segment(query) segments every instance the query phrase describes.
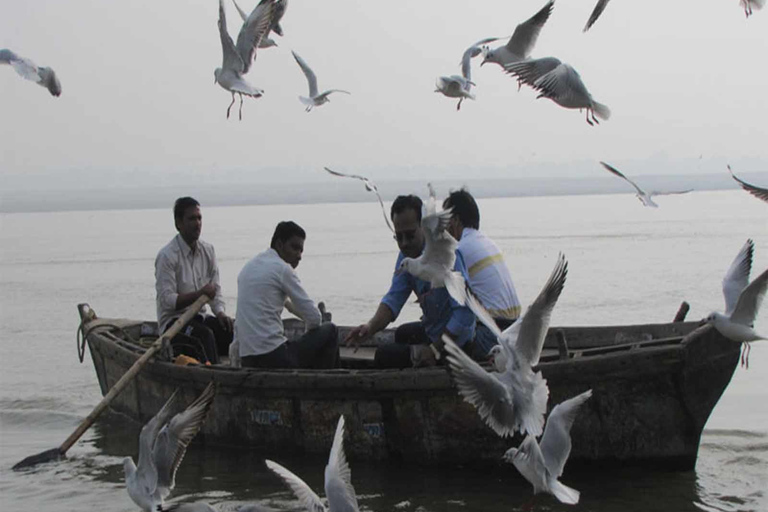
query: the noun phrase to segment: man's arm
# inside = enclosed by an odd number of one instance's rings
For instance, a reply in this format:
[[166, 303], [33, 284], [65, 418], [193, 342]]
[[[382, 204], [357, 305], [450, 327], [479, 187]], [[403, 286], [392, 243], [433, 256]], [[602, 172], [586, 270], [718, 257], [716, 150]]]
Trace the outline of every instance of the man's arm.
[[182, 310], [190, 305], [203, 294], [213, 298], [216, 292], [215, 284], [209, 283], [200, 289], [192, 292], [184, 293], [178, 293], [178, 287], [176, 277], [176, 271], [173, 261], [164, 254], [160, 254], [157, 258], [155, 264], [156, 290], [157, 294], [164, 309], [170, 309], [176, 311]]
[[288, 266], [283, 272], [282, 281], [285, 292], [292, 304], [293, 309], [292, 313], [297, 315], [305, 322], [307, 330], [318, 327], [322, 322], [322, 317], [319, 310], [303, 288], [295, 271]]
[[344, 341], [349, 346], [352, 342], [356, 345], [369, 338], [378, 332], [382, 330], [394, 320], [395, 316], [389, 306], [382, 302], [379, 305], [375, 314], [367, 323], [359, 325], [349, 332]]

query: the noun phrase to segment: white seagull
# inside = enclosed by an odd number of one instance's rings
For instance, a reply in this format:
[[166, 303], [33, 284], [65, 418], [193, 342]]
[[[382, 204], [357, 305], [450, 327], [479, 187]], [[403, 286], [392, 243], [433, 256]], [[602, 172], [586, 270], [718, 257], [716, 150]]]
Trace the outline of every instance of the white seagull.
[[570, 435], [570, 431], [580, 407], [592, 396], [592, 389], [587, 391], [565, 401], [553, 408], [548, 418], [541, 442], [537, 443], [535, 437], [529, 434], [518, 448], [511, 448], [504, 455], [504, 460], [513, 464], [518, 470], [534, 487], [534, 494], [545, 492], [552, 494], [560, 501], [566, 504], [578, 504], [580, 494], [577, 490], [567, 487], [558, 480], [570, 454], [572, 445]]
[[[282, 36], [283, 32], [280, 22], [287, 8], [288, 0], [276, 0], [275, 11], [274, 10], [272, 24], [270, 27], [270, 31]], [[277, 46], [277, 43], [270, 37], [268, 32], [261, 40], [257, 47], [263, 49]], [[235, 0], [232, 0], [243, 21], [246, 22], [248, 18], [248, 14], [241, 9]]]
[[243, 95], [257, 98], [263, 95], [264, 91], [253, 86], [244, 80], [243, 76], [249, 71], [256, 56], [256, 50], [262, 39], [269, 33], [276, 7], [275, 0], [262, 0], [246, 19], [242, 26], [235, 45], [227, 30], [226, 18], [223, 0], [219, 0], [219, 17], [218, 24], [223, 54], [223, 60], [222, 67], [215, 70], [215, 82], [232, 94], [232, 101], [227, 110], [227, 118], [229, 118], [231, 108], [235, 101], [235, 94], [239, 94], [240, 100], [239, 119], [242, 120]]
[[525, 83], [540, 93], [537, 98], [548, 98], [564, 108], [586, 110], [586, 120], [588, 124], [599, 123], [598, 118], [605, 120], [610, 119], [611, 111], [607, 106], [594, 100], [584, 84], [578, 72], [571, 66], [554, 57], [546, 57], [509, 64], [505, 68], [506, 72], [515, 76], [518, 80], [518, 84]]
[[50, 94], [56, 97], [60, 96], [62, 90], [61, 85], [54, 71], [49, 67], [39, 67], [30, 60], [19, 56], [10, 50], [6, 49], [0, 49], [0, 64], [8, 64], [12, 66], [19, 75], [26, 79], [34, 82], [48, 90]]
[[749, 238], [730, 266], [722, 282], [722, 287], [726, 306], [725, 313], [713, 312], [706, 318], [705, 322], [713, 325], [724, 336], [733, 341], [746, 344], [742, 357], [742, 365], [748, 365], [750, 342], [767, 338], [754, 330], [754, 322], [768, 288], [768, 268], [749, 284], [749, 278], [751, 270], [754, 250], [754, 242]]
[[743, 189], [751, 194], [756, 197], [768, 203], [768, 189], [762, 188], [748, 183], [736, 177], [731, 168], [730, 165], [726, 165], [733, 179], [739, 183]]
[[471, 59], [483, 52], [483, 45], [503, 38], [493, 37], [481, 40], [466, 49], [460, 62], [462, 75], [441, 76], [437, 79], [435, 92], [438, 92], [447, 97], [460, 99], [457, 105], [457, 110], [460, 110], [461, 103], [466, 98], [474, 100], [475, 96], [470, 91], [472, 86], [475, 85], [471, 80]]
[[345, 457], [343, 446], [344, 428], [344, 418], [342, 414], [338, 422], [328, 462], [325, 469], [325, 490], [328, 506], [326, 507], [320, 497], [299, 477], [281, 465], [270, 460], [265, 460], [267, 467], [283, 479], [306, 509], [311, 512], [359, 512], [356, 494], [351, 481], [351, 471]]
[[499, 346], [493, 347], [494, 363], [498, 373], [488, 373], [450, 340], [444, 337], [449, 363], [454, 381], [465, 400], [476, 407], [481, 418], [501, 437], [510, 436], [517, 430], [536, 436], [541, 435], [549, 392], [547, 385], [540, 372], [533, 372], [532, 367], [538, 364], [553, 309], [563, 289], [567, 274], [567, 262], [561, 253], [551, 275], [542, 290], [523, 316], [499, 335]]
[[588, 31], [601, 15], [605, 9], [609, 0], [598, 0], [584, 28], [583, 27], [583, 32]]
[[212, 381], [197, 399], [182, 412], [175, 415], [169, 420], [171, 408], [177, 397], [178, 389], [174, 392], [157, 414], [142, 428], [139, 439], [138, 468], [130, 457], [124, 458], [124, 469], [127, 491], [132, 500], [145, 512], [156, 512], [162, 509], [163, 502], [175, 485], [175, 474], [185, 454], [188, 445], [199, 430], [213, 401], [215, 389]]
[[656, 195], [663, 195], [682, 194], [690, 192], [692, 189], [677, 191], [669, 191], [665, 192], [659, 191], [654, 191], [647, 193], [639, 187], [636, 183], [612, 166], [604, 162], [600, 161], [600, 164], [607, 170], [613, 174], [625, 180], [635, 188], [636, 192], [636, 196], [642, 203], [646, 207], [658, 208], [658, 204], [653, 201], [652, 197]]
[[365, 189], [370, 192], [375, 192], [381, 207], [382, 213], [388, 228], [394, 233], [394, 229], [391, 224], [389, 219], [382, 199], [375, 184], [367, 178], [363, 176], [352, 174], [346, 174], [334, 171], [327, 167], [323, 167], [327, 172], [335, 176], [341, 177], [352, 178], [360, 180], [364, 183]]
[[550, 0], [544, 7], [528, 20], [518, 25], [517, 26], [511, 37], [505, 45], [492, 49], [485, 48], [483, 61], [481, 62], [481, 66], [488, 62], [495, 63], [503, 67], [529, 58], [531, 52], [544, 25], [553, 11], [554, 0]]
[[753, 9], [758, 10], [762, 8], [765, 4], [767, 0], [739, 0], [740, 6], [744, 7], [744, 11], [747, 18], [753, 14]]
[[294, 57], [307, 79], [309, 88], [309, 97], [299, 96], [300, 101], [306, 106], [306, 112], [310, 112], [312, 108], [320, 106], [330, 101], [328, 97], [331, 93], [338, 92], [348, 94], [352, 94], [347, 91], [338, 89], [333, 89], [327, 90], [322, 93], [318, 93], [318, 88], [316, 75], [306, 63], [296, 52], [292, 51]]

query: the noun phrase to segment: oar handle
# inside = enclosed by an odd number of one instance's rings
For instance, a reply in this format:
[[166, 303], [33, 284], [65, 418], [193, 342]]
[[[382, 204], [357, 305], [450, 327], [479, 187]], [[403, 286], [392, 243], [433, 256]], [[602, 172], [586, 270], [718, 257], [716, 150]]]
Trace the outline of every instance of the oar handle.
[[100, 402], [78, 427], [62, 444], [58, 449], [62, 456], [82, 435], [94, 422], [97, 417], [106, 409], [113, 400], [133, 379], [146, 364], [153, 355], [161, 349], [164, 339], [172, 339], [200, 310], [209, 300], [208, 295], [201, 295], [173, 324], [170, 328], [157, 339], [133, 365], [113, 386]]

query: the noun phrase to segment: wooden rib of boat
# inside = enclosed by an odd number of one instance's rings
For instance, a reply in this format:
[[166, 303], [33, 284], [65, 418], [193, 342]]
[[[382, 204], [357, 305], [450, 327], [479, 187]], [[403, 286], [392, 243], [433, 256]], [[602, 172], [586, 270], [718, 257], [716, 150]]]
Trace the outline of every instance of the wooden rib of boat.
[[[371, 364], [376, 345], [392, 340], [393, 331], [385, 330], [358, 351], [342, 349], [342, 368], [332, 370], [242, 369], [224, 365], [176, 365], [161, 356], [151, 361], [111, 405], [112, 409], [142, 423], [151, 418], [177, 387], [189, 402], [211, 381], [217, 382], [217, 395], [200, 435], [203, 441], [248, 447], [265, 456], [288, 452], [327, 456], [339, 414], [345, 414], [348, 435], [345, 447], [350, 458], [374, 460], [392, 459], [414, 464], [498, 464], [505, 449], [519, 444], [521, 437], [501, 439], [481, 421], [475, 409], [460, 397], [446, 367], [377, 371]], [[572, 429], [573, 448], [569, 464], [630, 464], [682, 470], [694, 468], [701, 433], [710, 414], [728, 384], [739, 360], [740, 345], [729, 341], [710, 326], [699, 327], [694, 321], [661, 324], [550, 328], [539, 367], [550, 386], [549, 408], [590, 388], [594, 396], [584, 405]], [[83, 331], [102, 391], [104, 395], [143, 353], [156, 329], [156, 322], [98, 318], [86, 304], [79, 306]], [[285, 320], [287, 337], [300, 335], [304, 327], [299, 320]], [[339, 327], [341, 340], [349, 328]]]

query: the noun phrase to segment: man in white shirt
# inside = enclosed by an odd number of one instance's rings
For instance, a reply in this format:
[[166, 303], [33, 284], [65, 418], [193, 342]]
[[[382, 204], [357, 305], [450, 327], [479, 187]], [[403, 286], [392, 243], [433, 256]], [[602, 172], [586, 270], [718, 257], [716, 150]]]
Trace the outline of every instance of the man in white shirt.
[[[509, 326], [520, 316], [521, 308], [510, 274], [501, 251], [494, 242], [479, 231], [480, 214], [476, 202], [470, 193], [463, 188], [450, 193], [443, 203], [443, 209], [452, 208], [452, 218], [448, 229], [451, 235], [459, 241], [458, 250], [463, 256], [469, 277], [468, 285], [502, 330]], [[491, 331], [479, 321], [476, 326], [475, 336], [470, 354], [478, 361], [487, 356], [489, 350], [499, 342]]]
[[[195, 357], [203, 363], [208, 362], [216, 364], [220, 353], [226, 354], [232, 339], [232, 320], [226, 314], [219, 281], [219, 272], [213, 246], [201, 240], [202, 218], [199, 202], [192, 197], [183, 197], [176, 200], [174, 207], [174, 219], [178, 234], [158, 252], [155, 262], [156, 296], [158, 327], [160, 332], [164, 332], [196, 300], [204, 294], [211, 298], [210, 307], [214, 314], [207, 313], [208, 305], [188, 323], [184, 330], [171, 341], [174, 351]], [[198, 349], [202, 345], [203, 353]]]
[[[242, 367], [297, 368], [335, 368], [338, 364], [338, 328], [331, 322], [323, 323], [320, 311], [303, 288], [295, 270], [301, 259], [307, 233], [293, 221], [284, 221], [277, 225], [269, 249], [257, 255], [245, 265], [238, 276], [237, 316], [235, 322], [235, 335]], [[306, 333], [297, 340], [288, 341], [284, 333], [282, 314], [284, 307], [300, 318], [306, 323]]]

